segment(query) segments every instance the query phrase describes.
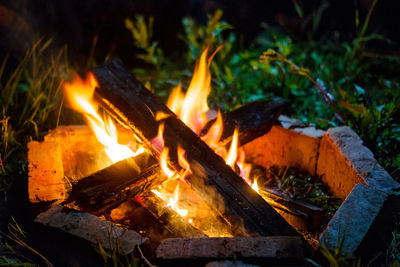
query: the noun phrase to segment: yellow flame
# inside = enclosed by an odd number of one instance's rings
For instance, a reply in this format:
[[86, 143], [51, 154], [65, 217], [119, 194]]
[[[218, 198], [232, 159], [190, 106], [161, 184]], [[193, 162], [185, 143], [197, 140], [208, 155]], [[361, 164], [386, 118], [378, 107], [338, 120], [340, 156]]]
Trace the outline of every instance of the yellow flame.
[[178, 213], [179, 215], [183, 217], [187, 216], [188, 212], [188, 210], [179, 208], [178, 204], [179, 200], [179, 183], [177, 183], [177, 185], [175, 188], [173, 195], [168, 198], [167, 194], [166, 193], [162, 193], [159, 191], [155, 189], [151, 190], [157, 197], [167, 202], [167, 198], [168, 199], [168, 203], [167, 203], [166, 207], [171, 209]]
[[161, 153], [160, 158], [160, 162], [161, 168], [164, 173], [168, 178], [172, 178], [175, 174], [175, 172], [171, 170], [168, 166], [167, 161], [168, 163], [169, 149], [166, 147], [164, 147]]
[[258, 193], [260, 193], [259, 190], [258, 183], [257, 185], [257, 180], [255, 180], [253, 184], [251, 186], [253, 190], [254, 190]]
[[238, 144], [238, 131], [239, 130], [235, 129], [231, 143], [228, 155], [227, 156], [225, 159], [226, 163], [233, 168], [234, 168], [236, 161], [238, 153], [237, 154]]
[[190, 165], [187, 160], [185, 156], [185, 151], [179, 144], [177, 149], [178, 155], [178, 162], [180, 166], [184, 169], [184, 173], [182, 175], [181, 179], [185, 179], [187, 175], [191, 174], [192, 172], [190, 168]]
[[72, 82], [67, 82], [63, 85], [66, 98], [71, 108], [83, 114], [88, 122], [95, 135], [99, 141], [105, 148], [105, 152], [112, 162], [116, 162], [130, 157], [134, 157], [144, 152], [144, 148], [140, 147], [137, 151], [133, 151], [127, 147], [118, 143], [118, 137], [116, 128], [110, 117], [106, 117], [104, 121], [97, 112], [98, 107], [93, 100], [94, 91], [98, 84], [93, 75], [94, 74], [89, 73], [85, 82], [76, 74]]
[[206, 112], [209, 110], [207, 100], [209, 94], [211, 90], [211, 75], [208, 67], [207, 58], [208, 48], [203, 53], [195, 68], [193, 76], [186, 94], [182, 93], [180, 86], [174, 88], [167, 102], [168, 107], [176, 113], [180, 119], [196, 133], [198, 134], [206, 123], [207, 121]]

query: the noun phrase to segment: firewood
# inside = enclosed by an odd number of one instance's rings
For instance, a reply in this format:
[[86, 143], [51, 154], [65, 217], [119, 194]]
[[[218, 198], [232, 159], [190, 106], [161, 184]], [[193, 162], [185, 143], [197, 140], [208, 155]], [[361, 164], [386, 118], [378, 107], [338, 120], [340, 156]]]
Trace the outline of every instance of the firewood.
[[[158, 111], [170, 116], [163, 120], [165, 126], [164, 135], [165, 146], [169, 148], [169, 161], [175, 170], [180, 170], [177, 154], [177, 148], [179, 144], [185, 151], [192, 173], [187, 180], [198, 194], [229, 221], [234, 225], [243, 225], [248, 233], [265, 236], [270, 235], [298, 235], [278, 213], [239, 176], [227, 165], [223, 159], [219, 156], [176, 116], [172, 111], [156, 98], [135, 78], [118, 63], [114, 61], [103, 66], [95, 68], [93, 72], [99, 84], [95, 91], [95, 97], [99, 104], [123, 125], [131, 129], [157, 156], [159, 152], [151, 144], [150, 140], [156, 137], [160, 123], [154, 118]], [[239, 235], [244, 233], [237, 229]]]
[[[277, 99], [276, 100], [269, 102], [254, 101], [232, 111], [222, 114], [223, 130], [220, 141], [221, 144], [228, 144], [231, 140], [235, 129], [238, 129], [239, 143], [240, 145], [244, 145], [249, 142], [267, 133], [276, 122], [286, 104], [285, 100]], [[216, 119], [210, 121], [205, 125], [200, 133], [200, 136], [205, 135], [216, 120]]]
[[69, 196], [64, 202], [64, 204], [72, 202], [79, 207], [80, 210], [86, 211], [98, 215], [102, 214], [106, 211], [116, 207], [120, 204], [125, 201], [131, 196], [142, 192], [144, 187], [163, 180], [164, 178], [159, 176], [160, 170], [158, 164], [154, 157], [147, 153], [143, 153], [134, 158], [129, 158], [118, 162], [93, 174], [79, 180], [77, 183], [72, 185], [72, 189]]
[[223, 238], [200, 238], [196, 239], [180, 238], [172, 238], [164, 240], [157, 249], [157, 258], [164, 260], [205, 259], [221, 260], [232, 259], [247, 259], [251, 258], [266, 259], [270, 258], [281, 259], [303, 259], [303, 245], [300, 237], [286, 236], [269, 236], [267, 237], [245, 237]]

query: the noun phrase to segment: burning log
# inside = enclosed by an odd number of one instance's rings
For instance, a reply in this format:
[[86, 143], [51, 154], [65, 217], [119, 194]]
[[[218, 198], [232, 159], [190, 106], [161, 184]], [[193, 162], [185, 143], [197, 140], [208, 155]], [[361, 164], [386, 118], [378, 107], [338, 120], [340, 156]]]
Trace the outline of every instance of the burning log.
[[71, 193], [64, 203], [74, 202], [82, 210], [98, 215], [102, 214], [106, 211], [116, 207], [133, 195], [140, 193], [149, 184], [153, 184], [160, 179], [158, 162], [152, 156], [147, 153], [143, 153], [133, 158], [129, 158], [118, 162], [93, 174], [81, 179], [75, 184], [73, 184]]
[[[135, 78], [119, 64], [114, 61], [101, 67], [95, 68], [93, 72], [97, 79], [99, 86], [95, 91], [95, 97], [102, 107], [123, 125], [131, 129], [157, 156], [160, 152], [149, 142], [157, 135], [159, 123], [154, 116], [159, 112], [166, 115], [163, 121], [165, 126], [163, 135], [165, 146], [169, 148], [169, 163], [177, 170], [181, 170], [177, 154], [178, 145], [184, 149], [192, 174], [186, 178], [195, 191], [221, 214], [231, 222], [242, 222], [248, 233], [263, 235], [287, 235], [292, 236], [297, 234], [275, 210], [270, 206], [239, 176], [227, 165], [223, 159], [219, 156], [161, 102], [157, 99]], [[239, 229], [237, 234], [244, 234]], [[215, 189], [215, 194], [209, 194]]]
[[[231, 140], [235, 129], [238, 129], [239, 137], [239, 144], [243, 145], [269, 132], [269, 131], [283, 110], [286, 104], [285, 100], [279, 99], [269, 102], [254, 101], [230, 112], [225, 113], [222, 115], [223, 127], [220, 143], [227, 145]], [[209, 121], [200, 133], [200, 136], [205, 135], [216, 120], [216, 119]]]
[[[126, 159], [79, 180], [76, 184], [73, 184], [72, 189], [68, 198], [65, 203], [75, 202], [82, 210], [96, 214], [101, 214], [116, 207], [129, 198], [134, 196], [144, 191], [152, 185], [162, 181], [163, 177], [158, 177], [154, 174], [161, 172], [159, 167], [155, 158], [148, 154], [144, 154], [134, 159]], [[237, 127], [240, 143], [244, 144], [268, 132], [281, 112], [285, 104], [284, 100], [278, 100], [266, 103], [257, 101], [248, 104], [235, 110], [223, 114], [223, 131], [221, 139], [223, 144], [227, 144], [230, 140], [235, 128]], [[212, 124], [216, 120], [212, 120], [202, 129], [202, 135], [206, 134]]]

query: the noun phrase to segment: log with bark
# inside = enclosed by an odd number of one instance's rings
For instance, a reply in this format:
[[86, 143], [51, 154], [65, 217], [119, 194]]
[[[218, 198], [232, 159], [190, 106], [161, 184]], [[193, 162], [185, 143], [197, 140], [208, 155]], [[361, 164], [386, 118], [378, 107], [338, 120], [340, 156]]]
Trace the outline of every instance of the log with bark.
[[[169, 162], [174, 169], [181, 170], [177, 156], [177, 146], [181, 146], [185, 151], [192, 173], [187, 180], [198, 194], [222, 215], [235, 225], [242, 223], [248, 233], [265, 236], [270, 235], [298, 235], [277, 212], [227, 165], [223, 159], [219, 156], [176, 116], [172, 111], [156, 98], [135, 78], [117, 62], [113, 61], [103, 66], [95, 68], [93, 72], [99, 84], [95, 91], [95, 97], [102, 107], [123, 125], [129, 128], [158, 156], [159, 152], [151, 144], [150, 140], [156, 137], [158, 131], [159, 123], [154, 116], [159, 112], [169, 116], [163, 120], [164, 126], [164, 138], [165, 146], [169, 148]], [[241, 230], [237, 229], [237, 235], [244, 234]]]
[[[231, 141], [235, 129], [238, 129], [239, 143], [241, 146], [269, 132], [272, 126], [276, 123], [277, 119], [286, 105], [285, 101], [281, 99], [276, 99], [269, 102], [254, 101], [230, 112], [222, 114], [223, 128], [222, 134], [220, 139], [220, 143], [226, 145]], [[200, 133], [200, 136], [205, 135], [216, 120], [215, 119], [208, 122], [203, 128]]]
[[164, 179], [160, 174], [160, 169], [157, 161], [152, 155], [145, 152], [133, 158], [128, 158], [113, 164], [80, 180], [76, 183], [72, 185], [72, 189], [68, 198], [63, 202], [66, 204], [73, 202], [79, 209], [96, 215], [100, 215], [118, 206], [129, 198], [143, 191], [146, 187], [163, 181]]

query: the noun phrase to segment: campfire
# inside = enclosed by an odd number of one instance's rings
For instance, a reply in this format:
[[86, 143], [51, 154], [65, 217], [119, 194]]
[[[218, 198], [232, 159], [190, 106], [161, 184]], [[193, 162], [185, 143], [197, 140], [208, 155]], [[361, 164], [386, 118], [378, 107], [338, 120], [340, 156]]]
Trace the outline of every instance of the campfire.
[[[293, 164], [312, 173], [316, 174], [320, 139], [287, 130], [279, 126], [278, 118], [285, 106], [285, 102], [279, 99], [269, 102], [253, 102], [229, 112], [211, 110], [206, 102], [211, 90], [211, 75], [209, 70], [210, 58], [206, 49], [196, 66], [192, 79], [185, 94], [179, 85], [171, 93], [166, 105], [161, 102], [120, 64], [115, 61], [96, 68], [83, 79], [76, 75], [72, 81], [64, 84], [64, 93], [69, 107], [82, 114], [88, 126], [76, 126], [60, 127], [46, 137], [43, 143], [31, 142], [29, 148], [30, 173], [29, 194], [32, 203], [54, 202], [58, 204], [38, 216], [37, 221], [67, 231], [84, 226], [85, 234], [74, 229], [72, 233], [94, 242], [98, 240], [99, 231], [89, 235], [93, 228], [105, 229], [116, 228], [118, 242], [113, 245], [102, 243], [109, 249], [122, 248], [123, 253], [130, 253], [136, 245], [148, 244], [158, 258], [169, 259], [197, 257], [204, 258], [214, 258], [198, 247], [209, 247], [224, 257], [232, 257], [238, 253], [244, 257], [250, 246], [252, 250], [248, 257], [265, 258], [272, 257], [301, 258], [308, 245], [300, 234], [320, 227], [323, 215], [322, 209], [291, 197], [283, 192], [268, 187], [268, 183], [251, 170], [267, 164], [266, 155], [276, 153], [280, 138], [289, 140], [281, 158], [272, 159], [274, 163], [280, 165]], [[128, 240], [124, 237], [125, 229], [129, 234]], [[302, 144], [296, 144], [295, 138], [301, 140]], [[98, 226], [87, 226], [88, 221]]]
[[[121, 182], [125, 187], [127, 177], [137, 176], [128, 183], [135, 188], [141, 183], [146, 184], [147, 190], [137, 192], [146, 202], [150, 201], [156, 211], [162, 213], [167, 209], [181, 217], [179, 221], [190, 224], [206, 236], [215, 237], [222, 237], [255, 233], [265, 234], [271, 231], [252, 218], [244, 218], [250, 222], [242, 224], [243, 216], [239, 215], [244, 208], [251, 209], [251, 202], [262, 207], [266, 213], [257, 216], [269, 216], [279, 218], [272, 209], [266, 210], [261, 200], [257, 181], [250, 179], [251, 164], [246, 163], [245, 152], [239, 145], [239, 125], [230, 133], [224, 133], [223, 117], [219, 111], [216, 118], [207, 118], [208, 109], [207, 98], [211, 89], [211, 77], [208, 67], [207, 49], [201, 57], [185, 95], [179, 85], [173, 90], [167, 104], [168, 108], [152, 99], [150, 104], [157, 105], [157, 109], [148, 109], [136, 115], [150, 118], [139, 130], [134, 121], [120, 113], [119, 106], [129, 104], [128, 100], [121, 103], [100, 93], [95, 101], [94, 94], [99, 85], [94, 75], [90, 73], [85, 81], [76, 76], [72, 83], [65, 83], [65, 94], [70, 106], [83, 115], [103, 148], [107, 158], [100, 168], [116, 169], [114, 163], [124, 164], [132, 171], [125, 177], [121, 177]], [[74, 202], [79, 208], [98, 214], [104, 211], [103, 199], [91, 198], [86, 193], [87, 185], [99, 187], [98, 177], [103, 176], [105, 185], [116, 179], [103, 171], [80, 180], [72, 189], [71, 194], [65, 203]], [[124, 144], [118, 143], [118, 132], [112, 118], [107, 114], [113, 114], [123, 125], [133, 129], [129, 142]], [[233, 188], [243, 201], [242, 206], [230, 208], [235, 200], [232, 195], [228, 195], [228, 185], [234, 183], [239, 184]], [[274, 103], [278, 108], [264, 123], [268, 124], [277, 118], [283, 104]], [[109, 112], [100, 116], [98, 101]], [[214, 181], [214, 176], [218, 179], [225, 178], [226, 182]], [[199, 156], [197, 151], [196, 142], [202, 150]], [[147, 134], [157, 128], [157, 135]], [[275, 221], [285, 226], [285, 222], [280, 220]], [[143, 173], [149, 173], [154, 176], [146, 177]], [[238, 179], [238, 174], [248, 186]], [[242, 128], [241, 135], [248, 134]], [[247, 188], [253, 188], [257, 193], [252, 192]], [[280, 225], [277, 229], [286, 229]], [[133, 197], [137, 194], [132, 194], [128, 197]]]

